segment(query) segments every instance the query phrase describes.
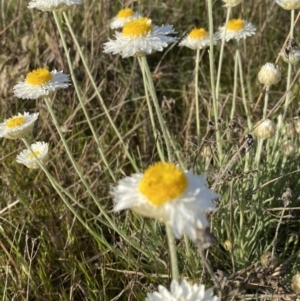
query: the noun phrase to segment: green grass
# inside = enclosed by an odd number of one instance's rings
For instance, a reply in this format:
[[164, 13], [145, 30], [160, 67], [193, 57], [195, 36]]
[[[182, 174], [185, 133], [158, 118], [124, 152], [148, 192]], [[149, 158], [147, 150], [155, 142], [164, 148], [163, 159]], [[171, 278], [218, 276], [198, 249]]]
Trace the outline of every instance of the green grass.
[[[169, 286], [171, 275], [165, 228], [159, 222], [143, 218], [129, 211], [113, 213], [109, 191], [114, 184], [98, 153], [98, 147], [79, 104], [74, 87], [59, 91], [51, 98], [53, 107], [72, 153], [97, 198], [96, 203], [85, 188], [69, 160], [43, 100], [20, 100], [13, 96], [12, 89], [31, 70], [42, 67], [70, 72], [58, 31], [51, 13], [27, 9], [25, 1], [2, 1], [1, 24], [0, 79], [0, 116], [2, 120], [23, 111], [40, 112], [40, 117], [28, 141], [47, 141], [50, 145], [50, 160], [47, 167], [51, 174], [75, 199], [69, 200], [73, 213], [61, 199], [42, 170], [29, 170], [15, 162], [15, 157], [24, 147], [20, 140], [1, 140], [0, 207], [0, 292], [1, 300], [93, 300], [144, 300], [147, 292], [155, 290], [159, 284]], [[221, 196], [219, 208], [211, 217], [211, 230], [217, 242], [206, 253], [213, 272], [224, 273], [222, 292], [224, 300], [271, 300], [274, 293], [282, 301], [284, 293], [294, 296], [290, 286], [292, 277], [299, 269], [299, 144], [298, 133], [289, 138], [282, 132], [272, 157], [269, 150], [267, 161], [263, 154], [259, 166], [254, 162], [257, 138], [247, 155], [238, 152], [248, 131], [240, 84], [237, 91], [237, 107], [235, 118], [241, 128], [237, 133], [230, 132], [229, 127], [234, 75], [235, 42], [226, 43], [221, 80], [219, 101], [223, 123], [219, 127], [224, 158], [219, 162], [215, 144], [216, 132], [207, 125], [213, 117], [209, 69], [209, 53], [204, 49], [200, 63], [199, 82], [200, 116], [202, 136], [200, 145], [197, 144], [194, 99], [194, 71], [195, 51], [175, 45], [147, 57], [159, 102], [168, 99], [170, 106], [162, 112], [185, 166], [208, 175], [208, 182]], [[159, 159], [148, 111], [141, 72], [136, 58], [123, 58], [103, 53], [103, 44], [114, 35], [109, 28], [109, 21], [122, 6], [117, 2], [105, 0], [91, 1], [70, 9], [67, 13], [93, 77], [114, 122], [140, 171]], [[257, 34], [240, 43], [246, 97], [253, 125], [262, 118], [263, 98], [253, 111], [263, 87], [256, 78], [261, 66], [267, 62], [274, 62], [289, 32], [290, 14], [271, 1], [254, 0], [233, 8], [232, 17], [241, 17], [257, 26]], [[88, 77], [67, 26], [63, 23], [63, 32], [69, 49], [75, 75], [80, 91], [110, 167], [116, 178], [120, 179], [134, 171], [115, 132], [110, 125]], [[141, 5], [143, 14], [151, 17], [156, 25], [173, 24], [180, 39], [193, 25], [196, 17], [202, 26], [208, 28], [206, 1], [165, 1], [134, 3], [136, 9]], [[180, 275], [192, 282], [202, 282], [208, 287], [213, 285], [194, 244], [183, 239], [176, 241], [178, 253]], [[278, 104], [286, 89], [287, 64], [279, 60], [282, 71], [282, 81], [270, 90], [268, 112]], [[288, 109], [286, 123], [291, 123], [298, 114], [299, 83], [297, 79], [292, 90], [292, 101]], [[278, 231], [275, 252], [277, 264], [263, 269], [260, 262], [261, 255], [272, 250], [275, 236]], [[226, 13], [220, 0], [212, 6], [215, 30], [225, 22]], [[281, 144], [290, 138], [296, 146], [296, 155], [286, 158], [281, 154]], [[283, 211], [282, 194], [290, 187], [293, 193], [289, 206]], [[201, 155], [202, 148], [208, 145], [212, 148], [213, 155], [208, 159]], [[280, 106], [269, 117], [275, 122], [284, 109]], [[219, 43], [215, 48], [215, 71], [217, 67], [220, 47]], [[233, 241], [233, 248], [227, 251], [224, 246], [227, 239]], [[292, 81], [298, 70], [297, 64], [292, 74]], [[250, 163], [245, 171], [245, 160]], [[101, 211], [102, 207], [111, 221]], [[4, 209], [18, 200], [14, 206]]]

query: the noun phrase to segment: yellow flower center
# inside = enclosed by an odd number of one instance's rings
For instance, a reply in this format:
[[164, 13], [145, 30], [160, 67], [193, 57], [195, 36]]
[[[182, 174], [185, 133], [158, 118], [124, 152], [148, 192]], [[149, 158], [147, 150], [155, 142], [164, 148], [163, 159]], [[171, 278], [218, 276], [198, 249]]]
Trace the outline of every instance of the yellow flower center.
[[146, 170], [142, 179], [139, 184], [139, 190], [149, 201], [151, 203], [158, 206], [162, 205], [168, 201], [172, 201], [183, 193], [187, 187], [188, 183], [187, 179], [184, 173], [177, 167], [173, 163], [168, 163], [158, 162]]
[[26, 78], [26, 82], [31, 85], [38, 86], [38, 85], [42, 85], [48, 82], [52, 79], [52, 75], [47, 69], [43, 68], [38, 68], [40, 69], [33, 70], [33, 71], [28, 73]]
[[201, 39], [207, 36], [207, 33], [205, 29], [203, 28], [197, 28], [193, 29], [189, 34], [189, 37], [193, 39]]
[[227, 27], [228, 30], [234, 31], [238, 31], [243, 29], [245, 25], [244, 24], [243, 20], [239, 19], [231, 19], [233, 20], [229, 20]]
[[140, 19], [133, 20], [126, 23], [125, 24], [122, 33], [126, 36], [134, 36], [132, 37], [144, 36], [146, 35], [152, 30], [153, 26], [151, 22], [151, 19], [147, 18], [138, 18]]
[[133, 10], [129, 8], [125, 8], [125, 9], [120, 10], [117, 15], [118, 16], [116, 17], [121, 19], [130, 17], [134, 15], [134, 11]]
[[23, 116], [17, 116], [19, 117], [14, 117], [8, 120], [5, 124], [6, 127], [9, 128], [14, 128], [19, 126], [23, 124], [25, 120], [25, 117]]
[[29, 159], [31, 159], [35, 158], [34, 154], [37, 156], [38, 157], [41, 153], [41, 152], [37, 150], [36, 152], [35, 150], [33, 155], [33, 153], [30, 153], [28, 156]]

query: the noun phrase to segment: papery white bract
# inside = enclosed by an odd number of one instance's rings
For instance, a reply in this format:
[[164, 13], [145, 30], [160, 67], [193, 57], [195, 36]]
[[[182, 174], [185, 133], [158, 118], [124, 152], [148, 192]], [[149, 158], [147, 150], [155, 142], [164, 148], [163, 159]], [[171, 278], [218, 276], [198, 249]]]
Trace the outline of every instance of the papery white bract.
[[145, 301], [219, 301], [219, 299], [216, 295], [215, 297], [212, 289], [205, 290], [205, 285], [189, 284], [186, 280], [182, 280], [180, 284], [176, 281], [172, 280], [169, 290], [163, 286], [159, 285], [157, 292], [148, 293]]
[[70, 6], [74, 5], [78, 5], [82, 3], [82, 0], [31, 0], [28, 5], [29, 10], [30, 9], [35, 8], [45, 11], [57, 11], [62, 10]]
[[121, 54], [123, 58], [131, 56], [141, 56], [148, 55], [156, 51], [161, 51], [171, 43], [175, 43], [178, 39], [167, 35], [176, 33], [171, 25], [161, 26], [157, 26], [153, 25], [151, 19], [147, 18], [138, 18], [138, 19], [126, 22], [123, 28], [122, 32], [115, 32], [115, 40], [108, 39], [110, 40], [104, 44], [104, 52], [107, 53], [117, 54]]
[[245, 39], [250, 36], [254, 35], [256, 31], [256, 29], [254, 25], [246, 21], [239, 19], [232, 19], [228, 21], [227, 27], [223, 26], [219, 27], [219, 29], [217, 33], [217, 37], [220, 39], [223, 39], [225, 35], [225, 39], [227, 43], [230, 39], [234, 39], [238, 41], [241, 39]]
[[36, 99], [42, 96], [47, 96], [50, 92], [54, 92], [58, 89], [68, 88], [70, 79], [68, 74], [62, 74], [63, 71], [59, 71], [54, 70], [50, 72], [44, 68], [40, 68], [28, 73], [26, 78], [24, 82], [19, 82], [14, 86], [13, 91], [15, 96], [24, 99]]
[[34, 154], [28, 149], [23, 150], [16, 158], [16, 160], [18, 163], [26, 165], [29, 169], [36, 169], [40, 167], [36, 157], [44, 164], [48, 161], [48, 143], [42, 142], [37, 142], [33, 144], [32, 143], [31, 148], [34, 153]]
[[31, 113], [26, 112], [23, 114], [19, 113], [18, 115], [5, 120], [4, 122], [0, 124], [0, 137], [2, 137], [10, 139], [17, 139], [24, 138], [32, 129], [34, 125], [34, 122], [37, 120], [39, 113], [29, 114]]
[[183, 171], [171, 163], [158, 162], [147, 169], [144, 174], [138, 173], [120, 180], [116, 187], [114, 187], [111, 193], [114, 199], [114, 211], [118, 211], [126, 209], [130, 209], [144, 216], [157, 219], [162, 222], [167, 223], [170, 225], [176, 238], [180, 238], [185, 232], [193, 241], [196, 237], [196, 230], [209, 226], [204, 212], [215, 210], [215, 206], [211, 200], [218, 198], [219, 196], [208, 188], [205, 183], [206, 177], [203, 175], [198, 176], [193, 174], [192, 170]]
[[110, 28], [112, 29], [116, 29], [123, 28], [126, 22], [137, 19], [140, 15], [139, 14], [134, 12], [132, 9], [128, 8], [124, 8], [118, 12], [117, 16], [115, 16], [112, 20], [110, 24]]
[[[192, 49], [201, 49], [209, 46], [210, 44], [210, 38], [208, 32], [203, 28], [195, 28], [186, 36], [185, 36], [179, 44], [179, 46], [185, 46]], [[217, 44], [217, 38], [214, 34], [213, 39], [213, 44]]]

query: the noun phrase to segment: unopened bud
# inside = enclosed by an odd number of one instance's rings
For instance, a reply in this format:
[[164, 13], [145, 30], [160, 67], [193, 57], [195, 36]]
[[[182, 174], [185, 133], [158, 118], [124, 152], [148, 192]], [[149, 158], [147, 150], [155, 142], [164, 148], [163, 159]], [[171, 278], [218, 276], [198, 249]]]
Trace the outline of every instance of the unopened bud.
[[277, 259], [274, 255], [273, 257], [271, 252], [267, 252], [263, 254], [262, 253], [260, 260], [263, 267], [268, 267], [273, 266], [273, 267], [277, 265]]
[[300, 274], [299, 273], [295, 274], [292, 278], [292, 282], [291, 287], [295, 293], [299, 294], [300, 292]]
[[291, 10], [298, 9], [300, 8], [300, 1], [298, 0], [276, 0], [276, 3], [282, 7], [283, 8], [287, 10]]
[[289, 157], [289, 156], [293, 156], [295, 153], [295, 146], [293, 142], [291, 141], [285, 141], [282, 145], [281, 150], [283, 155]]
[[289, 123], [285, 125], [284, 132], [285, 133], [287, 137], [293, 137], [295, 133], [295, 132], [293, 124]]
[[296, 133], [300, 135], [300, 118], [299, 118], [294, 122], [294, 126]]
[[224, 243], [224, 247], [227, 251], [231, 251], [232, 249], [232, 242], [231, 241], [227, 239]]
[[287, 63], [289, 63], [293, 65], [297, 63], [300, 59], [300, 51], [298, 50], [294, 50], [296, 51], [292, 51], [287, 54], [286, 52], [282, 51], [279, 53], [279, 55], [283, 60], [284, 61]]
[[274, 136], [276, 131], [276, 126], [273, 121], [269, 119], [266, 119], [262, 121], [259, 121], [255, 127], [255, 128], [254, 132], [257, 137], [263, 139], [268, 139]]
[[258, 79], [260, 82], [268, 87], [269, 87], [276, 84], [280, 81], [281, 77], [281, 72], [279, 67], [271, 63], [266, 63], [266, 64], [262, 66], [258, 74]]
[[212, 152], [211, 147], [207, 145], [208, 146], [204, 146], [201, 152], [201, 155], [204, 157], [210, 157], [212, 156]]
[[223, 6], [228, 7], [233, 7], [238, 5], [243, 1], [241, 0], [224, 0], [222, 1], [226, 4]]

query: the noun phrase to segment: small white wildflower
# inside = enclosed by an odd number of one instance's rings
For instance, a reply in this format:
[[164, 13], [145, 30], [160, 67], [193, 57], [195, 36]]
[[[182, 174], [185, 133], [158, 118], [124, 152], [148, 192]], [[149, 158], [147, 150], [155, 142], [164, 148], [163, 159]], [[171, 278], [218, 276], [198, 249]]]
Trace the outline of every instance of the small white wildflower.
[[180, 238], [185, 232], [192, 240], [196, 239], [196, 230], [207, 227], [208, 224], [205, 216], [205, 212], [214, 210], [215, 206], [212, 202], [212, 200], [219, 197], [218, 195], [206, 187], [205, 181], [206, 177], [203, 175], [194, 175], [192, 171], [183, 171], [171, 163], [158, 162], [147, 169], [144, 174], [138, 173], [120, 180], [117, 186], [113, 189], [111, 193], [114, 199], [114, 211], [118, 211], [131, 208], [137, 213], [147, 217], [155, 218], [170, 225], [176, 238]]
[[115, 35], [116, 39], [114, 40], [109, 39], [109, 42], [104, 43], [104, 52], [107, 53], [118, 54], [122, 54], [123, 58], [131, 56], [142, 56], [150, 54], [156, 51], [161, 51], [171, 43], [175, 43], [178, 39], [167, 35], [176, 33], [171, 25], [161, 26], [157, 26], [153, 25], [151, 19], [147, 18], [138, 18], [138, 19], [129, 21], [125, 23], [122, 32], [116, 32]]
[[248, 22], [241, 19], [232, 19], [228, 21], [227, 27], [223, 26], [219, 27], [219, 29], [217, 33], [217, 37], [222, 40], [224, 36], [227, 43], [230, 40], [234, 39], [238, 41], [241, 39], [245, 39], [250, 36], [254, 35], [256, 31], [256, 29], [254, 25]]
[[24, 82], [19, 82], [14, 86], [13, 91], [15, 96], [24, 99], [36, 99], [42, 96], [46, 96], [50, 93], [62, 88], [68, 88], [70, 79], [69, 80], [69, 75], [61, 73], [64, 71], [57, 72], [59, 71], [54, 70], [50, 72], [44, 68], [40, 68], [28, 73], [26, 78]]
[[23, 150], [16, 158], [17, 163], [23, 164], [27, 166], [28, 168], [32, 169], [36, 169], [40, 167], [36, 157], [44, 164], [48, 161], [48, 143], [42, 142], [37, 142], [31, 145], [32, 152], [28, 149]]
[[134, 12], [132, 9], [128, 8], [124, 8], [118, 12], [117, 16], [113, 18], [110, 24], [110, 28], [112, 29], [116, 29], [123, 28], [124, 24], [129, 21], [139, 18], [139, 14]]
[[[209, 46], [210, 44], [210, 38], [207, 31], [203, 28], [194, 28], [187, 36], [183, 38], [183, 39], [179, 44], [179, 46], [185, 46], [191, 49], [201, 49]], [[217, 44], [217, 39], [215, 35], [214, 34], [213, 40], [213, 44]]]
[[176, 281], [172, 280], [170, 287], [170, 291], [163, 286], [159, 285], [157, 292], [149, 293], [147, 294], [146, 301], [219, 301], [219, 299], [216, 295], [215, 297], [212, 289], [205, 290], [205, 285], [189, 284], [186, 280], [182, 280], [180, 284]]
[[25, 112], [24, 114], [18, 113], [18, 115], [5, 120], [4, 122], [0, 124], [0, 138], [2, 137], [10, 139], [17, 139], [25, 137], [32, 129], [34, 125], [34, 122], [37, 120], [39, 113], [29, 114], [31, 113]]

